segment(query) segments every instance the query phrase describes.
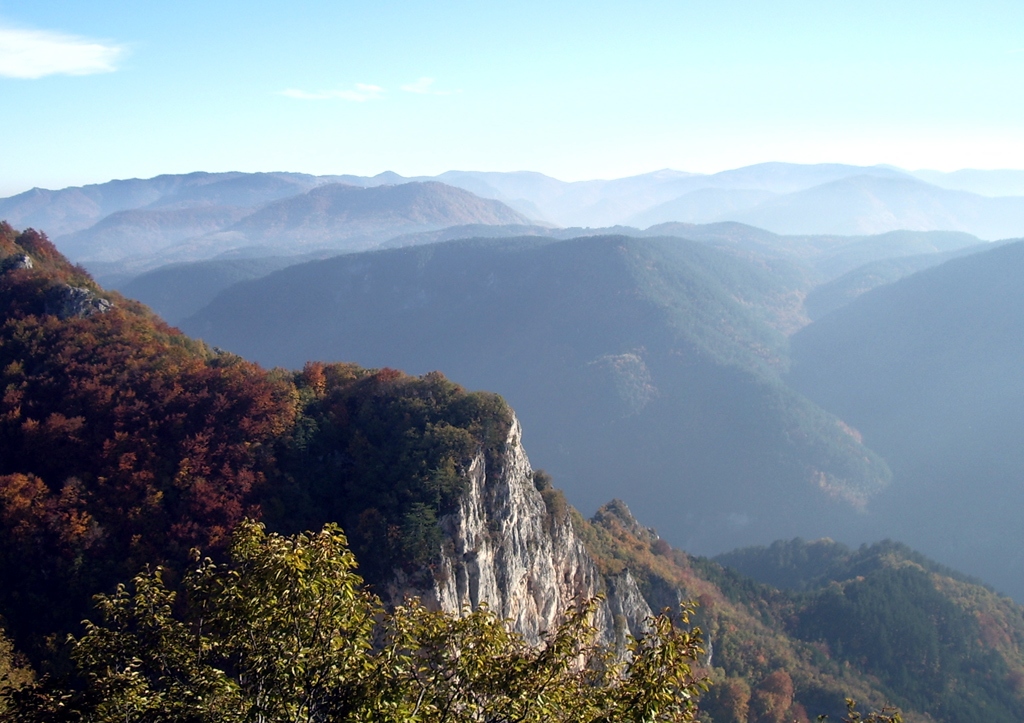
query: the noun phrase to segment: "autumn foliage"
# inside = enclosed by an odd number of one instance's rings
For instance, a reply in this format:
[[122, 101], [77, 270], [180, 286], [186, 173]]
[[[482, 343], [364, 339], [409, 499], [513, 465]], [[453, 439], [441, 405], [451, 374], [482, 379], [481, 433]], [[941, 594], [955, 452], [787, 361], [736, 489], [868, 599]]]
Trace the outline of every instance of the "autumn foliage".
[[[214, 350], [166, 325], [142, 306], [99, 288], [83, 269], [68, 264], [43, 234], [30, 230], [20, 234], [4, 223], [0, 228], [0, 304], [8, 311], [0, 323], [0, 592], [0, 605], [17, 635], [74, 629], [88, 608], [89, 597], [149, 563], [180, 569], [191, 547], [201, 547], [215, 555], [224, 549], [231, 531], [244, 516], [267, 520], [277, 529], [293, 532], [338, 520], [347, 527], [371, 577], [402, 560], [426, 564], [439, 534], [436, 523], [460, 489], [460, 473], [478, 451], [500, 447], [509, 428], [509, 410], [496, 395], [469, 394], [437, 373], [418, 379], [389, 368], [373, 372], [352, 365], [310, 363], [300, 373], [268, 372], [233, 355]], [[47, 297], [64, 285], [83, 289], [114, 304], [108, 311], [64, 318], [48, 312]]]

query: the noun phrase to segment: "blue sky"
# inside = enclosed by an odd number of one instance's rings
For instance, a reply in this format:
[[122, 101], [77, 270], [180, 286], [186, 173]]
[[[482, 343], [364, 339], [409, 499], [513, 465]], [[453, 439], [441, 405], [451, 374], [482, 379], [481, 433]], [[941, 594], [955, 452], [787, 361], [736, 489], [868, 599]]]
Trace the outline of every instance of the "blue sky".
[[935, 169], [1024, 167], [1024, 3], [987, 0], [948, 2], [781, 2], [710, 0], [698, 2], [427, 2], [351, 1], [116, 3], [103, 0], [0, 1], [0, 196], [30, 189], [201, 170], [432, 174], [448, 170], [536, 170], [567, 180], [630, 175], [664, 168], [708, 172], [765, 161], [875, 163]]

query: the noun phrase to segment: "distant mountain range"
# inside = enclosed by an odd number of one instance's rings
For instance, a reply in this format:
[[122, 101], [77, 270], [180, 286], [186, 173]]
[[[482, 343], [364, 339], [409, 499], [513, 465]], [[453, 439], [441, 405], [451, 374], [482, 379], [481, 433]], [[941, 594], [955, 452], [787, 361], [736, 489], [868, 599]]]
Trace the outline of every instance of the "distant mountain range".
[[405, 178], [390, 172], [371, 177], [306, 175], [287, 173], [201, 173], [119, 181], [53, 191], [35, 189], [0, 201], [0, 217], [16, 225], [44, 229], [68, 256], [100, 274], [140, 273], [167, 263], [211, 259], [226, 253], [257, 256], [294, 254], [326, 249], [350, 251], [394, 244], [396, 238], [458, 226], [491, 226], [605, 228], [627, 225], [632, 233], [660, 224], [740, 222], [787, 235], [867, 235], [899, 230], [959, 231], [990, 240], [1024, 236], [1024, 194], [1024, 171], [909, 172], [886, 166], [810, 165], [767, 163], [706, 175], [667, 170], [622, 179], [564, 182], [533, 172], [506, 173], [450, 171], [434, 177]]
[[[243, 178], [233, 177], [208, 183], [166, 184], [165, 194], [145, 207], [114, 211], [93, 224], [61, 236], [57, 242], [71, 258], [104, 270], [103, 264], [120, 264], [120, 268], [147, 267], [178, 261], [211, 258], [240, 250], [247, 255], [296, 254], [325, 249], [344, 251], [367, 249], [399, 235], [470, 224], [501, 225], [530, 223], [528, 219], [498, 201], [478, 197], [466, 191], [433, 181], [364, 187], [338, 183], [317, 184], [313, 177], [279, 179], [257, 175]], [[52, 209], [36, 208], [35, 199], [25, 199], [21, 205], [10, 203], [14, 212], [28, 211], [45, 223], [87, 194], [69, 191], [52, 194]], [[111, 208], [124, 198], [94, 190], [91, 194]], [[73, 219], [67, 219], [56, 227], [68, 227]], [[97, 202], [97, 215], [105, 209]], [[221, 205], [229, 203], [244, 203], [256, 205]], [[78, 226], [88, 220], [78, 216]]]

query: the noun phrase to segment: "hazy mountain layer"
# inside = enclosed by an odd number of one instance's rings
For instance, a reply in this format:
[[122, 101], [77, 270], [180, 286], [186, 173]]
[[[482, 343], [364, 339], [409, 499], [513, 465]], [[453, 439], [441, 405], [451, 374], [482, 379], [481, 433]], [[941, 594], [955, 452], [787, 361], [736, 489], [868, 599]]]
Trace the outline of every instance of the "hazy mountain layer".
[[141, 301], [154, 310], [168, 323], [177, 324], [198, 311], [214, 299], [219, 292], [239, 282], [255, 279], [291, 265], [308, 261], [310, 256], [267, 256], [269, 257], [213, 259], [209, 261], [166, 265], [133, 278], [125, 283], [112, 285], [127, 296]]
[[324, 185], [303, 195], [268, 204], [227, 229], [224, 235], [237, 245], [256, 245], [308, 250], [328, 247], [348, 250], [367, 248], [399, 235], [474, 223], [493, 225], [530, 223], [528, 219], [499, 202], [480, 198], [468, 192], [437, 182], [415, 183], [364, 188], [340, 184]]
[[890, 461], [896, 482], [879, 500], [876, 508], [888, 531], [943, 561], [970, 571], [1024, 600], [1024, 522], [1018, 513], [1024, 504], [1024, 453], [1019, 441], [1024, 434], [1024, 298], [1020, 283], [1024, 269], [1024, 243], [1016, 242], [953, 260], [869, 292], [800, 331], [792, 339], [793, 367], [788, 379], [797, 388], [862, 431], [866, 443]]
[[[285, 196], [302, 193], [321, 182], [316, 177], [303, 174], [279, 173], [269, 174], [217, 173], [198, 172], [184, 175], [163, 175], [148, 179], [131, 179], [56, 190], [34, 189], [0, 201], [0, 217], [15, 226], [42, 229], [57, 237], [87, 228], [109, 214], [125, 210], [143, 208], [170, 199], [190, 198], [193, 205], [255, 205]], [[239, 185], [262, 190], [240, 193]], [[241, 196], [250, 199], [251, 204], [240, 203]], [[233, 189], [232, 193], [225, 197], [225, 188]]]
[[[319, 249], [351, 250], [375, 246], [395, 235], [437, 230], [456, 225], [484, 228], [493, 223], [512, 224], [527, 230], [526, 219], [499, 202], [479, 198], [459, 189], [431, 182], [365, 188], [338, 184], [325, 184], [308, 193], [261, 205], [258, 209], [209, 205], [184, 205], [180, 195], [164, 198], [168, 206], [115, 212], [89, 228], [61, 237], [57, 243], [73, 257], [107, 278], [123, 280], [163, 265], [230, 256], [238, 257], [297, 256]], [[222, 186], [227, 181], [191, 190], [208, 200], [247, 193], [266, 185], [264, 178], [250, 176], [231, 180], [233, 193], [205, 193], [212, 186]]]
[[897, 256], [872, 261], [812, 289], [804, 300], [804, 307], [810, 320], [815, 320], [834, 310], [842, 307], [868, 291], [894, 282], [919, 271], [936, 266], [954, 258], [982, 251], [996, 244], [973, 244], [952, 251], [936, 252], [906, 256]]
[[643, 229], [653, 225], [673, 222], [694, 223], [707, 223], [727, 219], [736, 214], [744, 212], [778, 195], [761, 189], [734, 189], [702, 188], [685, 194], [670, 201], [657, 205], [631, 217], [628, 222]]
[[534, 459], [557, 475], [573, 502], [587, 509], [629, 489], [631, 502], [671, 540], [699, 551], [721, 551], [742, 541], [771, 539], [790, 529], [820, 536], [861, 507], [886, 483], [888, 470], [839, 422], [778, 383], [777, 374], [785, 365], [786, 342], [777, 330], [799, 311], [800, 295], [775, 272], [685, 240], [596, 237], [554, 242], [543, 239], [459, 242], [344, 256], [285, 269], [258, 280], [235, 285], [181, 326], [190, 333], [263, 364], [294, 366], [306, 359], [345, 359], [369, 366], [393, 366], [418, 374], [438, 368], [471, 388], [499, 389], [521, 414]]
[[943, 188], [966, 191], [987, 196], [1024, 196], [1024, 171], [1009, 169], [982, 170], [978, 169], [962, 169], [951, 172], [942, 172], [930, 170], [913, 171], [913, 175], [927, 182]]
[[173, 209], [136, 209], [116, 212], [107, 216], [89, 228], [66, 235], [61, 240], [61, 247], [67, 255], [85, 262], [111, 262], [123, 259], [127, 253], [133, 256], [146, 256], [160, 251], [180, 241], [220, 230], [238, 221], [248, 213], [248, 209], [219, 206], [203, 206], [195, 208]]
[[[643, 212], [702, 189], [718, 189], [720, 194], [705, 193], [705, 201], [714, 198], [730, 210], [749, 207], [751, 199], [764, 199], [765, 195], [790, 193], [851, 176], [868, 174], [886, 178], [907, 177], [907, 173], [888, 167], [861, 167], [836, 164], [805, 165], [781, 163], [765, 163], [706, 175], [664, 170], [621, 179], [563, 182], [535, 173], [508, 174], [473, 172], [450, 172], [437, 177], [447, 183], [465, 188], [481, 196], [500, 199], [521, 210], [517, 202], [529, 204], [529, 208], [538, 210], [544, 220], [567, 226], [605, 226], [637, 222]], [[703, 216], [699, 218], [663, 218], [659, 220], [690, 221], [723, 220], [717, 217]]]
[[1024, 231], [1024, 197], [991, 198], [959, 191], [941, 189], [911, 178], [880, 178], [873, 176], [854, 176], [768, 200], [744, 212], [733, 214], [732, 219], [786, 234], [873, 234], [898, 229], [964, 231], [989, 240], [1020, 236]]
[[[666, 170], [622, 179], [564, 182], [533, 172], [498, 173], [451, 171], [434, 178], [405, 178], [389, 171], [372, 177], [289, 174], [201, 173], [119, 181], [53, 191], [37, 189], [0, 201], [0, 216], [17, 225], [48, 229], [60, 247], [79, 254], [76, 244], [65, 247], [63, 236], [92, 227], [111, 214], [127, 210], [192, 209], [217, 206], [255, 210], [268, 203], [297, 198], [320, 185], [339, 183], [366, 189], [396, 186], [411, 181], [439, 180], [484, 198], [501, 201], [530, 219], [567, 226], [606, 227], [627, 223], [642, 226], [664, 222], [744, 221], [782, 233], [847, 234], [880, 232], [901, 229], [961, 229], [989, 239], [1020, 235], [1020, 199], [989, 199], [947, 191], [910, 174], [885, 166], [863, 167], [829, 164], [810, 165], [767, 163], [708, 175]], [[247, 238], [248, 230], [219, 239], [220, 243], [195, 244], [163, 259], [161, 263], [208, 258], [224, 250], [223, 245], [267, 245]], [[130, 257], [151, 251], [155, 241], [182, 236], [171, 220], [169, 229], [154, 233], [158, 217], [138, 221], [139, 249], [123, 248], [119, 253]], [[87, 242], [81, 252], [106, 251], [106, 259], [119, 247], [117, 235], [105, 240], [103, 225], [83, 237]], [[304, 231], [314, 238], [339, 237], [338, 229], [328, 230], [322, 221], [311, 219]], [[959, 174], [996, 183], [998, 172], [963, 172]], [[199, 236], [221, 229], [206, 224], [196, 228]], [[123, 218], [115, 224], [127, 234], [132, 226]], [[365, 226], [346, 234], [348, 238], [367, 234]], [[302, 226], [292, 210], [290, 226]], [[316, 216], [316, 203], [305, 209]], [[282, 246], [271, 238], [270, 246]]]

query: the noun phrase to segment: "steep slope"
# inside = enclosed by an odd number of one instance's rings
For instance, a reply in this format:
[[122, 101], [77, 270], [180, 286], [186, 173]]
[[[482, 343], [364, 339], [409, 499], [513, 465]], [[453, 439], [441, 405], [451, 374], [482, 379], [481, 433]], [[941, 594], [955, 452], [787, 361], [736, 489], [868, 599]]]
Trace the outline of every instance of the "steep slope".
[[737, 550], [716, 560], [763, 581], [804, 592], [785, 594], [792, 606], [779, 621], [789, 635], [816, 645], [837, 661], [857, 661], [861, 669], [875, 676], [887, 699], [905, 709], [927, 712], [939, 721], [1016, 721], [1024, 714], [1024, 656], [1024, 609], [976, 582], [932, 561], [899, 543], [885, 542], [852, 550], [826, 539], [810, 543], [796, 540], [774, 543], [771, 547]]
[[721, 551], [741, 540], [773, 539], [786, 530], [813, 529], [822, 534], [856, 514], [885, 483], [888, 472], [848, 428], [778, 383], [777, 374], [785, 365], [785, 339], [774, 327], [786, 327], [799, 309], [800, 297], [775, 272], [694, 243], [678, 239], [598, 237], [558, 241], [531, 239], [455, 242], [342, 257], [291, 267], [257, 281], [235, 285], [182, 327], [191, 333], [267, 365], [294, 366], [306, 358], [349, 359], [371, 366], [390, 364], [418, 374], [438, 368], [472, 387], [501, 389], [529, 429], [531, 454], [555, 474], [573, 502], [591, 511], [608, 498], [631, 490], [632, 503], [673, 541], [699, 551]]
[[90, 595], [145, 563], [181, 559], [192, 545], [215, 547], [255, 500], [254, 495], [272, 463], [271, 442], [293, 422], [294, 406], [288, 386], [238, 358], [217, 354], [171, 330], [136, 303], [102, 291], [80, 268], [70, 266], [44, 236], [33, 232], [19, 235], [0, 224], [0, 249], [5, 257], [0, 275], [0, 305], [5, 310], [0, 333], [0, 445], [0, 609], [23, 642], [41, 633], [64, 629], [80, 620]]
[[1024, 460], [1018, 440], [1024, 432], [1024, 379], [1019, 362], [1024, 354], [1024, 299], [1018, 282], [1024, 272], [1024, 242], [1015, 242], [948, 262], [867, 293], [802, 330], [792, 338], [793, 367], [789, 379], [799, 389], [858, 428], [868, 444], [891, 463], [896, 481], [879, 507], [887, 526], [880, 532], [900, 538], [948, 564], [971, 571], [1020, 599], [1024, 599], [1024, 560], [1019, 553], [1024, 530], [1018, 511], [1024, 502], [1020, 480], [1024, 472]]
[[655, 610], [684, 598], [700, 601], [696, 619], [709, 640], [710, 659], [707, 663], [714, 684], [700, 706], [717, 723], [747, 723], [751, 721], [808, 721], [823, 713], [839, 718], [843, 697], [852, 696], [869, 705], [898, 704], [906, 720], [969, 723], [980, 720], [1010, 723], [1024, 715], [1024, 608], [898, 543], [883, 542], [853, 551], [830, 540], [777, 542], [769, 547], [738, 550], [711, 561], [671, 549], [655, 532], [640, 525], [621, 501], [603, 506], [591, 521], [576, 520], [582, 535], [604, 571], [629, 569], [645, 598]]
[[[367, 579], [383, 592], [424, 594], [451, 611], [485, 602], [515, 620], [517, 629], [533, 641], [555, 622], [571, 602], [603, 592], [607, 586], [574, 533], [566, 510], [549, 514], [521, 445], [518, 422], [497, 395], [468, 393], [436, 373], [418, 380], [387, 369], [375, 372], [348, 365], [307, 365], [301, 373], [269, 373], [236, 357], [213, 351], [165, 326], [138, 304], [100, 290], [88, 276], [62, 258], [46, 238], [34, 232], [18, 234], [4, 224], [0, 228], [0, 301], [6, 317], [0, 329], [0, 561], [0, 615], [21, 647], [39, 663], [52, 659], [46, 636], [74, 630], [86, 614], [91, 596], [153, 563], [179, 569], [194, 545], [217, 557], [234, 525], [244, 516], [261, 516], [276, 529], [291, 531], [318, 528], [326, 522], [343, 522]], [[613, 614], [622, 614], [636, 630], [650, 610], [621, 583], [610, 594], [601, 615], [607, 639], [616, 638]]]
[[[333, 254], [327, 252], [312, 255], [214, 259], [206, 261], [165, 265], [131, 278], [127, 281], [107, 284], [129, 297], [143, 302], [170, 324], [175, 325], [198, 311], [214, 299], [219, 292], [238, 282], [259, 278], [280, 269], [315, 258], [323, 258]], [[97, 275], [98, 280], [104, 281], [104, 276]]]

